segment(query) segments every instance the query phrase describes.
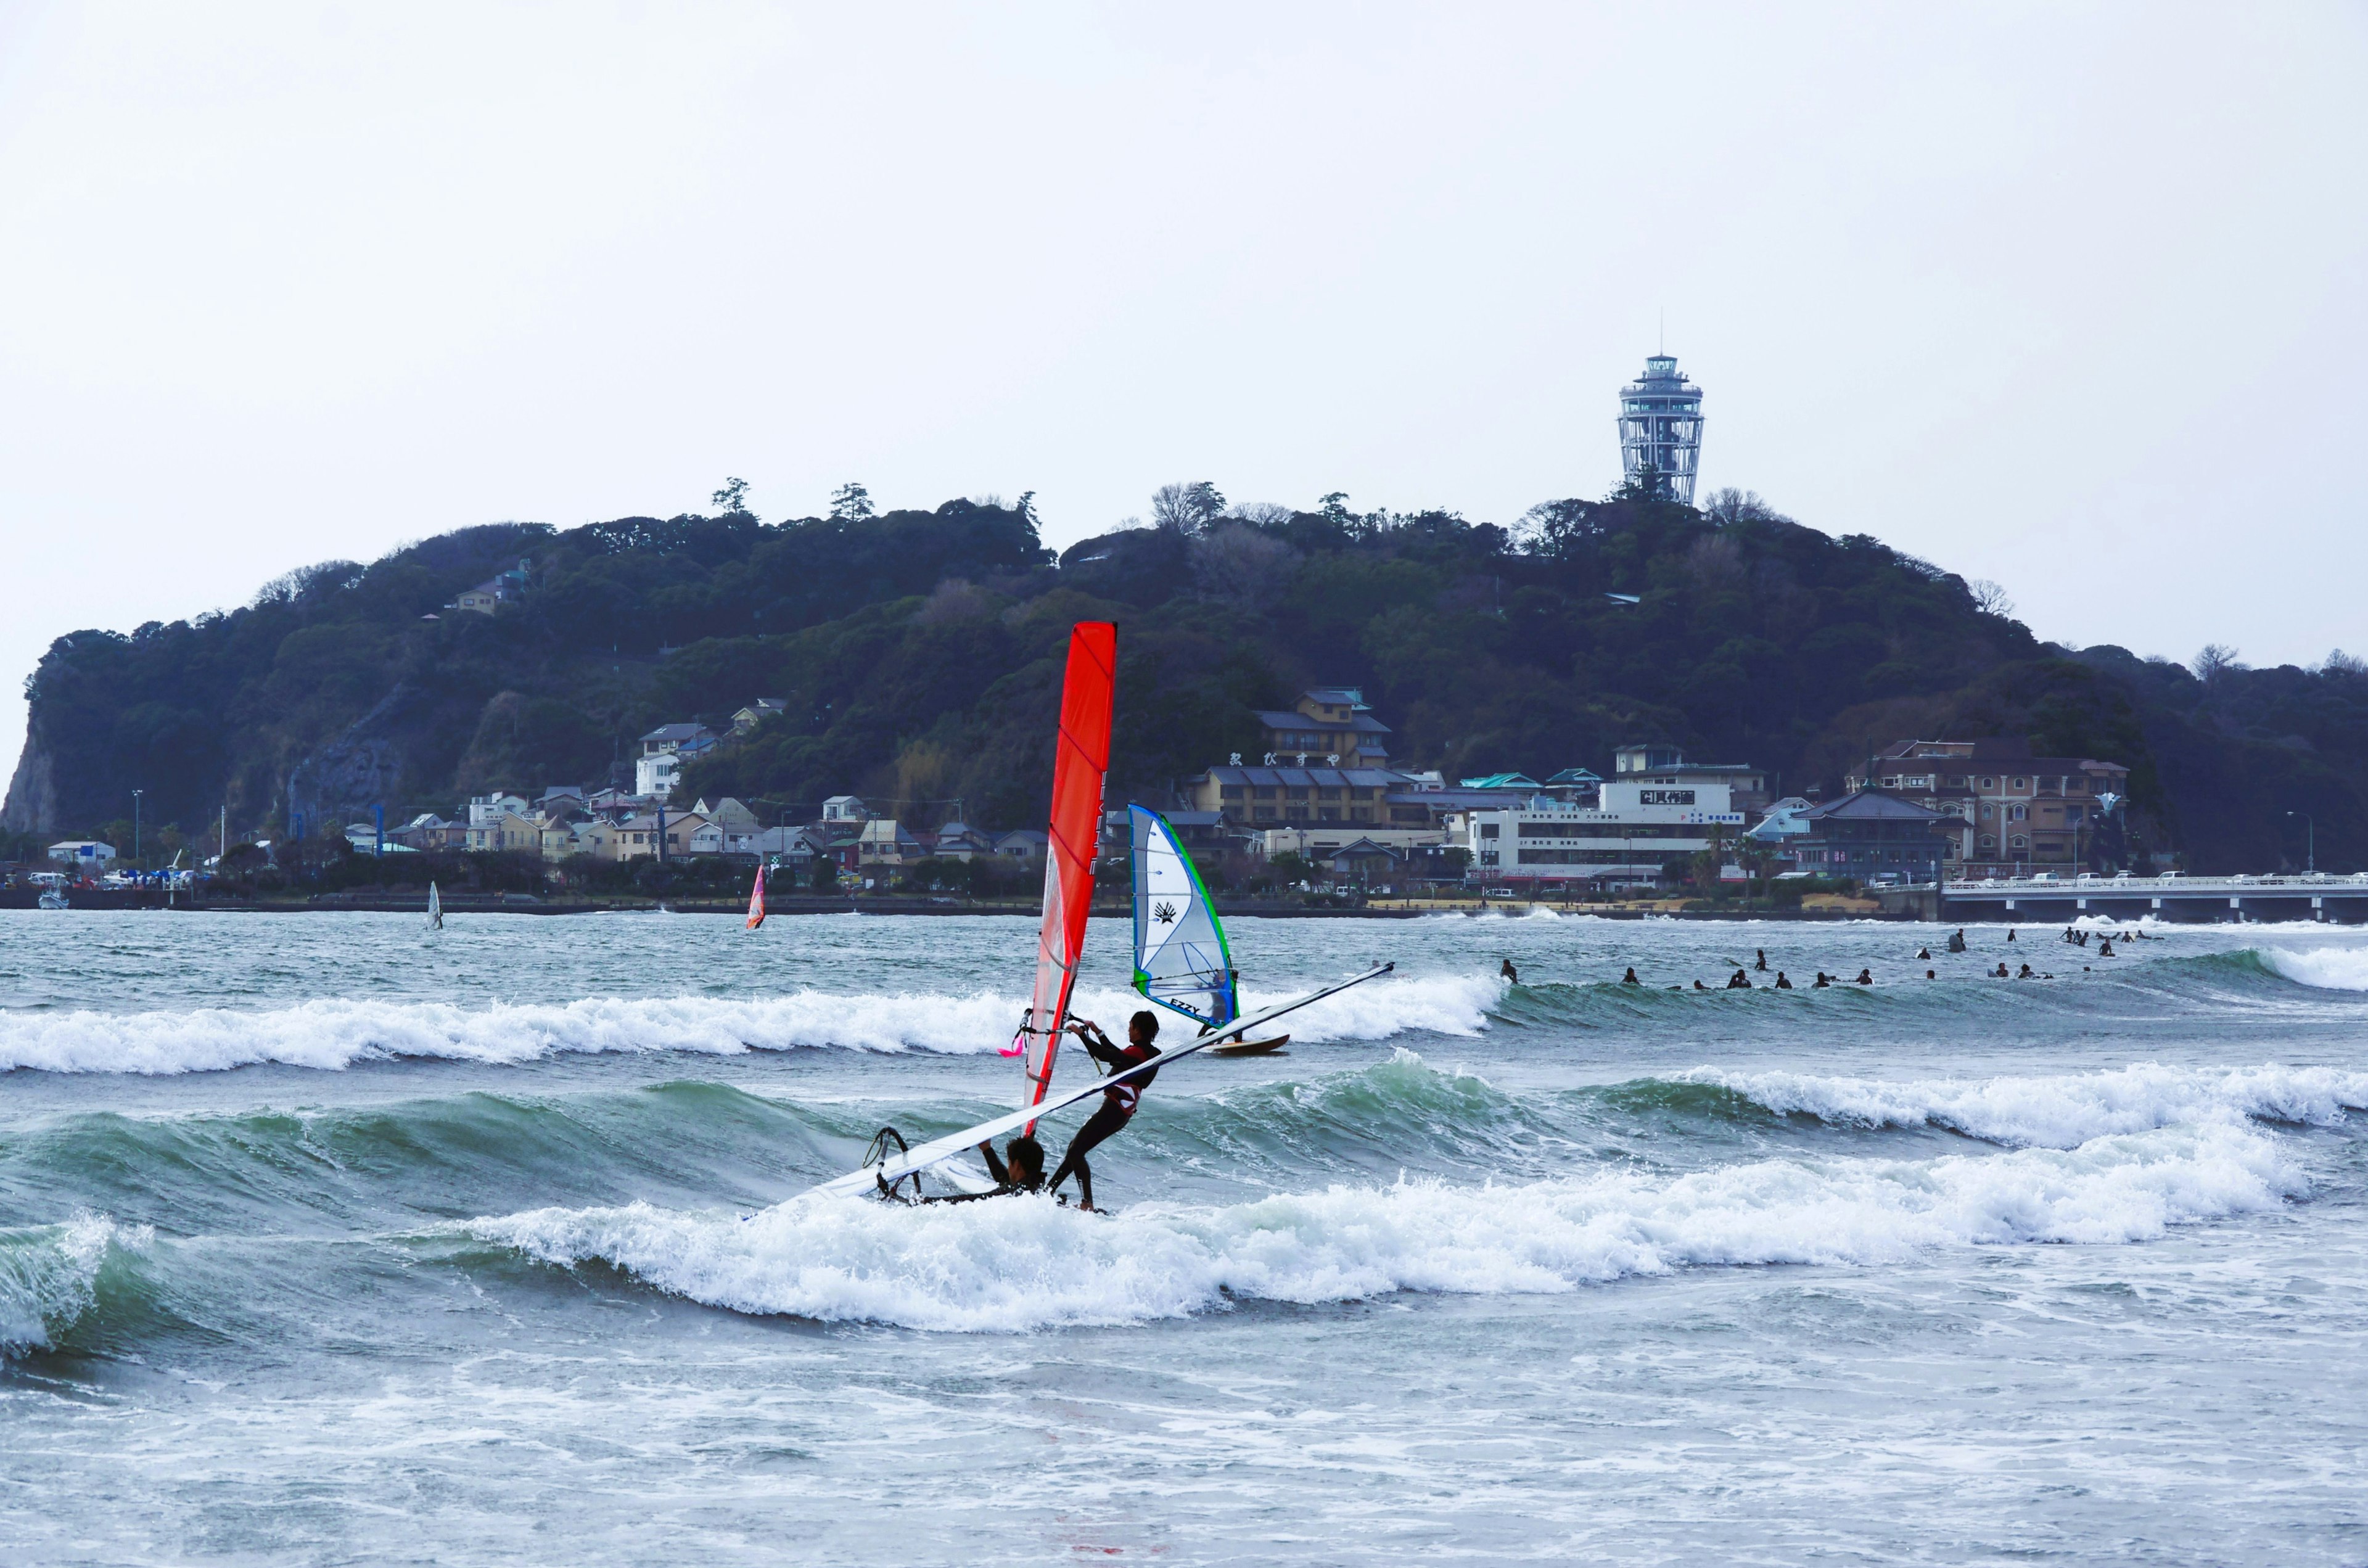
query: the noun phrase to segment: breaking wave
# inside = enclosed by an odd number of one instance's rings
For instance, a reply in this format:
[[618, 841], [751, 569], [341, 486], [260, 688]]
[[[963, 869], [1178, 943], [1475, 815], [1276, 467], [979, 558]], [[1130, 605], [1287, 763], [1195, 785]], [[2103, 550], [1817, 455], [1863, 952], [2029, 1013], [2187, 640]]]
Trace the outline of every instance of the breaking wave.
[[1980, 1081], [1886, 1081], [1789, 1073], [1697, 1069], [1673, 1075], [1671, 1083], [1714, 1085], [1776, 1114], [1805, 1114], [1828, 1122], [1859, 1127], [1938, 1127], [2006, 1145], [2072, 1149], [2096, 1139], [2192, 1123], [2258, 1119], [2324, 1126], [2343, 1122], [2350, 1111], [2368, 1108], [2368, 1073], [2274, 1065], [2230, 1069], [2192, 1069], [2143, 1063], [2114, 1071], [2048, 1076], [2007, 1076]]
[[[808, 989], [778, 997], [627, 999], [591, 998], [561, 1005], [454, 1006], [330, 998], [277, 1009], [0, 1014], [0, 1070], [166, 1074], [270, 1063], [334, 1070], [373, 1060], [432, 1057], [513, 1064], [566, 1052], [693, 1052], [721, 1055], [807, 1048], [975, 1054], [1006, 1046], [1026, 1000], [983, 991], [965, 995], [833, 994]], [[1497, 981], [1449, 978], [1379, 980], [1311, 1006], [1287, 1025], [1303, 1040], [1382, 1039], [1410, 1028], [1468, 1034], [1485, 1028]], [[1112, 1022], [1142, 1004], [1131, 992], [1110, 991], [1079, 994], [1076, 1011]], [[1245, 1006], [1272, 1006], [1289, 993], [1246, 996]]]
[[2293, 982], [2314, 988], [2351, 992], [2368, 992], [2368, 948], [2348, 947], [2296, 950], [2276, 948], [2260, 950], [2260, 960], [2277, 973]]
[[2069, 1151], [2034, 1148], [1925, 1160], [1759, 1160], [1671, 1177], [1623, 1166], [1526, 1183], [1474, 1187], [1411, 1179], [1386, 1186], [1344, 1185], [1227, 1206], [1138, 1204], [1113, 1217], [1089, 1217], [1034, 1198], [916, 1210], [856, 1200], [802, 1198], [745, 1218], [655, 1208], [549, 1209], [468, 1222], [466, 1235], [554, 1266], [609, 1265], [674, 1295], [732, 1311], [964, 1333], [1169, 1319], [1250, 1300], [1315, 1304], [1408, 1290], [1450, 1293], [1548, 1292], [1689, 1267], [1778, 1265], [1869, 1266], [1897, 1262], [1930, 1249], [2044, 1243], [2122, 1244], [2157, 1239], [2171, 1227], [2273, 1207], [2305, 1189], [2267, 1136], [2236, 1123], [2211, 1123], [2100, 1136]]
[[145, 1250], [154, 1240], [150, 1227], [122, 1227], [105, 1216], [83, 1215], [63, 1223], [0, 1231], [0, 1357], [50, 1348], [97, 1304], [103, 1273], [128, 1253]]

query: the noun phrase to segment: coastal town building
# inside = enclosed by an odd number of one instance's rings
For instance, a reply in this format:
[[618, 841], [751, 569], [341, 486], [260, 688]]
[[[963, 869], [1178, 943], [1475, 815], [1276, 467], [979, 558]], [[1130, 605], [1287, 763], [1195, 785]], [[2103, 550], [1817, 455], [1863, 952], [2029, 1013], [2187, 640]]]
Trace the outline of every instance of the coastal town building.
[[493, 826], [504, 814], [525, 815], [529, 812], [529, 802], [520, 794], [496, 793], [472, 797], [467, 809], [467, 827], [474, 829]]
[[1019, 829], [997, 835], [995, 844], [995, 855], [1003, 861], [1041, 865], [1044, 858], [1049, 842], [1048, 835], [1040, 830]]
[[1258, 711], [1268, 767], [1290, 760], [1304, 767], [1312, 760], [1328, 767], [1377, 767], [1386, 766], [1388, 727], [1378, 722], [1364, 702], [1360, 687], [1324, 687], [1304, 691], [1292, 710]]
[[1934, 882], [1940, 881], [1948, 846], [1945, 830], [1956, 819], [1884, 789], [1858, 789], [1839, 799], [1812, 806], [1797, 814], [1804, 830], [1787, 844], [1796, 869], [1827, 879], [1853, 878], [1861, 882]]
[[472, 801], [470, 824], [465, 832], [464, 847], [473, 852], [507, 851], [541, 852], [544, 821], [526, 813], [523, 801], [514, 795], [501, 799], [518, 803], [515, 808], [505, 806], [481, 812]]
[[653, 812], [631, 815], [616, 824], [607, 857], [621, 862], [660, 856], [663, 838], [663, 854], [667, 858], [687, 857], [694, 853], [693, 837], [706, 824], [706, 819], [694, 812]]
[[690, 810], [714, 824], [719, 834], [717, 853], [739, 856], [751, 856], [757, 853], [757, 842], [764, 828], [756, 813], [744, 802], [734, 797], [721, 797], [712, 804], [702, 799], [694, 802]]
[[787, 708], [786, 700], [779, 698], [759, 698], [734, 712], [731, 721], [734, 735], [745, 735], [755, 729], [763, 719], [785, 714]]
[[1602, 783], [1596, 805], [1579, 806], [1544, 795], [1464, 809], [1451, 817], [1452, 842], [1471, 853], [1470, 880], [1531, 888], [1577, 883], [1629, 885], [1659, 881], [1668, 863], [1711, 850], [1723, 854], [1735, 845], [1765, 793], [1765, 772], [1745, 765], [1690, 765], [1675, 748], [1634, 744], [1616, 751], [1614, 776]]
[[664, 724], [641, 737], [641, 754], [635, 760], [635, 791], [641, 796], [663, 799], [672, 792], [687, 749], [692, 756], [712, 742], [712, 734], [703, 724], [684, 722]]
[[1898, 793], [1954, 820], [1945, 831], [1947, 869], [1952, 877], [2015, 876], [2030, 870], [2086, 866], [2102, 834], [2118, 829], [2112, 817], [2127, 794], [2128, 767], [2093, 758], [2034, 756], [2027, 738], [2005, 737], [1973, 740], [1901, 741], [1884, 748], [1848, 779], [1850, 789], [1874, 787]]
[[944, 824], [936, 833], [931, 853], [938, 858], [963, 862], [992, 856], [995, 849], [994, 836], [957, 819]]
[[1724, 790], [1728, 810], [1759, 814], [1770, 804], [1765, 770], [1748, 764], [1687, 763], [1679, 748], [1668, 745], [1631, 744], [1615, 749], [1613, 781], [1603, 786], [1602, 800], [1606, 807], [1613, 803], [1613, 790], [1619, 790], [1619, 800], [1640, 805], [1690, 805], [1692, 793], [1707, 789]]
[[856, 838], [856, 857], [859, 869], [894, 870], [922, 858], [927, 851], [916, 835], [893, 818], [877, 817], [864, 822]]
[[464, 591], [447, 608], [488, 615], [494, 614], [501, 604], [513, 602], [522, 596], [529, 581], [531, 559], [521, 559], [516, 569], [499, 574], [484, 583]]

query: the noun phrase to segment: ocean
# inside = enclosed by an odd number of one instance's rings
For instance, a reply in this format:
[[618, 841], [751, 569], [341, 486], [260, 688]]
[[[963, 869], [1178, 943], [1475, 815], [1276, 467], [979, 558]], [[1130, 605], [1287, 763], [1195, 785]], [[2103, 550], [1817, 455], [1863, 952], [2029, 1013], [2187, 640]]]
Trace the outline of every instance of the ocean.
[[[0, 914], [0, 1551], [6, 1563], [875, 1563], [1544, 1562], [2362, 1563], [2368, 1540], [2368, 933], [2319, 926], [2151, 927], [2110, 960], [2043, 929], [1972, 926], [1961, 958], [1933, 926], [1484, 917], [1235, 921], [1230, 934], [1253, 1006], [1386, 960], [1397, 972], [1295, 1016], [1284, 1054], [1177, 1062], [1093, 1163], [1099, 1216], [1027, 1198], [917, 1209], [799, 1195], [856, 1165], [875, 1129], [939, 1136], [1010, 1108], [1034, 928], [1020, 918], [775, 917], [455, 915], [432, 937], [410, 915], [6, 912]], [[1131, 1010], [1124, 919], [1094, 921], [1077, 1009], [1117, 1031]], [[1763, 949], [1772, 968], [1750, 992], [1714, 988]], [[1805, 987], [1868, 967], [1874, 986]], [[1987, 979], [2001, 960], [2054, 980]]]

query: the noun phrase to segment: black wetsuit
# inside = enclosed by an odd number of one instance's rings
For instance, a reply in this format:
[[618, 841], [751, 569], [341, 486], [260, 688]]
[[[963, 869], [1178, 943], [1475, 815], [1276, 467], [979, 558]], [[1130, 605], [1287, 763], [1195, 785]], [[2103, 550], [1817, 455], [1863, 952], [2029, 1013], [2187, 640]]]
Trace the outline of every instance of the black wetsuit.
[[996, 1186], [985, 1191], [955, 1193], [924, 1196], [917, 1200], [924, 1204], [960, 1203], [995, 1197], [1040, 1191], [1042, 1187], [1040, 1165], [1034, 1181], [1017, 1179], [989, 1142], [977, 1146]]
[[[1142, 1094], [1157, 1075], [1156, 1069], [1106, 1088], [1104, 1102], [1081, 1128], [1070, 1144], [1049, 1186], [1055, 1190], [1073, 1171], [1078, 1176], [1082, 1201], [1091, 1206], [1090, 1169], [1084, 1157], [1094, 1148], [1124, 1127], [1137, 1108]], [[1121, 1049], [1098, 1034], [1080, 1034], [1080, 1039], [1089, 1054], [1116, 1072], [1155, 1060], [1160, 1053], [1156, 1046], [1129, 1044]]]

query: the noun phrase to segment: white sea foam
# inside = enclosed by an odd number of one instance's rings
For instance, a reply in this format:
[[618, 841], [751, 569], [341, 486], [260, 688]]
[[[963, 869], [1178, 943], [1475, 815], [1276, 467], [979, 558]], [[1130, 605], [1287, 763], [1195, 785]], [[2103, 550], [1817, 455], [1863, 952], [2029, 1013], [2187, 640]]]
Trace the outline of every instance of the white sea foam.
[[2297, 950], [2275, 947], [2260, 950], [2261, 959], [2270, 968], [2293, 982], [2316, 988], [2356, 992], [2368, 991], [2368, 947], [2328, 947]]
[[122, 1227], [105, 1216], [82, 1215], [63, 1223], [0, 1233], [0, 1354], [49, 1347], [53, 1337], [94, 1305], [98, 1276], [113, 1248], [145, 1248], [154, 1241], [151, 1227]]
[[[267, 1062], [328, 1070], [395, 1057], [447, 1058], [501, 1063], [527, 1062], [563, 1052], [691, 1051], [716, 1054], [814, 1047], [978, 1054], [1005, 1047], [1027, 1003], [1019, 995], [851, 994], [806, 990], [774, 997], [591, 998], [563, 1004], [461, 1006], [328, 998], [280, 1008], [103, 1013], [0, 1012], [0, 1069], [155, 1074], [225, 1069]], [[1410, 1028], [1469, 1034], [1486, 1026], [1484, 1007], [1497, 993], [1494, 979], [1449, 978], [1375, 981], [1292, 1016], [1289, 1028], [1305, 1041], [1381, 1038]], [[1080, 992], [1076, 1010], [1112, 1025], [1142, 1004], [1133, 992]], [[1288, 998], [1277, 992], [1244, 998], [1252, 1008]]]
[[2320, 1067], [2184, 1068], [2142, 1063], [2113, 1071], [2062, 1075], [2004, 1076], [1984, 1080], [1888, 1081], [1788, 1073], [1698, 1069], [1675, 1075], [1682, 1081], [1720, 1085], [1771, 1110], [1864, 1126], [1937, 1126], [1994, 1142], [2070, 1150], [2100, 1137], [2198, 1122], [2234, 1123], [2255, 1118], [2324, 1125], [2342, 1121], [2350, 1110], [2368, 1108], [2368, 1073]]
[[2070, 1151], [2031, 1149], [1918, 1162], [1765, 1160], [1669, 1178], [1624, 1168], [1517, 1186], [1456, 1187], [1410, 1180], [1382, 1187], [1342, 1186], [1232, 1206], [1134, 1205], [1114, 1218], [1092, 1219], [1028, 1198], [916, 1210], [860, 1200], [800, 1199], [745, 1219], [650, 1207], [540, 1210], [468, 1223], [467, 1233], [564, 1267], [599, 1259], [691, 1300], [731, 1310], [959, 1331], [1000, 1331], [1173, 1317], [1224, 1305], [1230, 1296], [1315, 1304], [1401, 1290], [1473, 1293], [1564, 1291], [1627, 1276], [1711, 1265], [1887, 1265], [1929, 1249], [2038, 1243], [2124, 1244], [2159, 1238], [2169, 1227], [2272, 1207], [2304, 1188], [2268, 1137], [2238, 1124], [2212, 1124], [2106, 1136]]

